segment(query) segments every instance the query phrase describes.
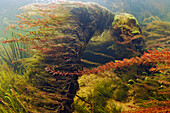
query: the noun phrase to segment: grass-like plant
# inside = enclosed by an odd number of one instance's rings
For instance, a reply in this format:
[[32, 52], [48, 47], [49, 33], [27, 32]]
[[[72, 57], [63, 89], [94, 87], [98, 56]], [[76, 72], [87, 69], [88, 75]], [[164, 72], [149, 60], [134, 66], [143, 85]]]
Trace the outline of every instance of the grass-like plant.
[[25, 82], [21, 80], [24, 80], [23, 76], [19, 76], [12, 71], [11, 68], [4, 64], [0, 66], [0, 112], [5, 113], [27, 113], [28, 111], [27, 109], [18, 97], [19, 94], [14, 90], [18, 87], [18, 89], [19, 89], [18, 85], [16, 88], [16, 84], [21, 81], [25, 83]]
[[153, 21], [149, 23], [145, 23], [147, 22], [143, 23], [146, 25], [143, 27], [144, 34], [146, 37], [146, 41], [147, 49], [154, 50], [152, 49], [162, 50], [163, 48], [169, 51], [170, 49], [169, 50], [170, 42], [170, 22], [166, 21], [156, 20]]
[[[24, 66], [22, 64], [22, 60], [25, 58], [27, 58], [31, 56], [32, 55], [27, 52], [21, 51], [20, 49], [22, 48], [23, 51], [24, 49], [30, 47], [28, 46], [30, 45], [26, 44], [20, 42], [14, 41], [10, 43], [5, 43], [2, 41], [1, 40], [0, 49], [0, 64], [7, 63], [9, 67], [10, 65], [11, 69], [13, 69], [15, 73], [18, 73], [23, 74]], [[4, 39], [9, 40], [11, 40], [15, 38], [17, 38], [17, 36], [18, 35], [14, 34], [13, 30], [9, 30], [8, 32], [8, 36]]]

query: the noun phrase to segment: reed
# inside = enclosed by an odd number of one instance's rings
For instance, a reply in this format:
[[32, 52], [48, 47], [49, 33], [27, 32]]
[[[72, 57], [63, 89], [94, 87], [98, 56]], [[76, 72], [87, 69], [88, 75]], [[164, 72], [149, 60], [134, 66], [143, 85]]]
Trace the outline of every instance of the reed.
[[[15, 73], [18, 73], [23, 74], [24, 66], [22, 64], [23, 59], [25, 58], [29, 58], [31, 55], [28, 53], [20, 50], [19, 48], [24, 48], [22, 49], [29, 48], [29, 46], [30, 45], [26, 44], [20, 42], [14, 41], [13, 42], [4, 44], [3, 40], [2, 42], [1, 40], [0, 49], [0, 64], [2, 65], [3, 63], [7, 63], [9, 67], [10, 65], [11, 69], [13, 69]], [[11, 40], [15, 38], [15, 39], [19, 39], [18, 38], [14, 32], [12, 31], [14, 30], [9, 30], [8, 32], [9, 36], [4, 39], [7, 40]]]

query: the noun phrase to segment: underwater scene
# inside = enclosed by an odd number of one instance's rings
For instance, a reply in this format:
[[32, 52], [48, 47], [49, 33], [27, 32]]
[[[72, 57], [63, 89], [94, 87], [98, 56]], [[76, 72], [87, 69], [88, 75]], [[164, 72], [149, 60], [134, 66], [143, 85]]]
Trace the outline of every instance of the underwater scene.
[[170, 6], [170, 0], [0, 0], [0, 113], [170, 113]]

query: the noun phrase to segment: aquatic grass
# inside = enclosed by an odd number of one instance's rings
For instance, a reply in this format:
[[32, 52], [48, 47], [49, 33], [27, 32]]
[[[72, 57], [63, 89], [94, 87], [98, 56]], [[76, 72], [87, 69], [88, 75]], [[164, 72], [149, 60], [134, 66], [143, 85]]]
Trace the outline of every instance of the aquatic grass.
[[92, 95], [93, 97], [92, 96], [92, 101], [94, 105], [94, 112], [97, 113], [108, 113], [109, 112], [105, 106], [106, 106], [107, 102], [108, 99], [112, 97], [112, 92], [113, 94], [112, 90], [109, 90], [109, 84], [108, 83], [104, 83], [104, 82], [98, 86], [94, 89], [94, 94]]
[[[13, 70], [5, 64], [4, 64], [0, 66], [0, 111], [2, 111], [4, 113], [27, 113], [28, 110], [27, 109], [18, 97], [19, 94], [15, 91], [16, 83], [16, 82], [20, 81], [21, 83], [21, 81], [25, 83], [23, 80], [24, 80], [23, 76], [19, 76], [13, 72]], [[19, 87], [18, 85], [17, 87]]]
[[[27, 58], [31, 56], [30, 54], [20, 50], [20, 48], [24, 48], [23, 49], [30, 47], [28, 46], [30, 45], [19, 42], [17, 42], [15, 41], [10, 43], [4, 44], [3, 45], [3, 40], [0, 46], [0, 64], [3, 64], [4, 62], [8, 64], [14, 71], [14, 72], [18, 73], [23, 74], [24, 65], [23, 67], [22, 63], [22, 59]], [[9, 30], [8, 32], [10, 36], [5, 38], [7, 39], [5, 40], [13, 39], [14, 37], [17, 38], [17, 36], [18, 35], [14, 34], [13, 30]]]
[[[79, 82], [80, 86], [80, 91], [76, 94], [80, 97], [76, 97], [73, 104], [74, 110], [75, 113], [84, 113], [88, 112], [97, 113], [116, 113], [121, 112], [122, 108], [121, 107], [116, 105], [116, 103], [113, 103], [114, 97], [114, 93], [117, 89], [121, 83], [116, 79], [115, 80], [115, 76], [113, 72], [104, 72], [106, 73], [96, 74], [97, 75], [92, 74], [88, 75], [84, 75], [80, 78]], [[114, 102], [116, 102], [115, 100]]]
[[146, 41], [147, 49], [153, 50], [156, 49], [160, 51], [163, 49], [165, 49], [169, 51], [170, 49], [169, 50], [170, 40], [169, 42], [170, 38], [170, 22], [167, 21], [155, 20], [149, 23], [142, 23], [146, 26], [143, 26], [143, 30], [144, 34], [146, 37]]
[[[97, 83], [95, 87], [90, 101], [93, 103], [94, 107], [94, 113], [116, 113], [121, 112], [122, 108], [117, 106], [115, 105], [117, 104], [108, 105], [109, 103], [107, 102], [111, 99], [119, 101], [125, 101], [125, 99], [127, 99], [128, 95], [127, 97], [128, 92], [126, 91], [128, 91], [127, 86], [126, 86], [119, 81], [118, 81], [115, 79], [111, 79], [109, 80], [102, 81], [99, 83]], [[122, 89], [121, 91], [119, 90]]]

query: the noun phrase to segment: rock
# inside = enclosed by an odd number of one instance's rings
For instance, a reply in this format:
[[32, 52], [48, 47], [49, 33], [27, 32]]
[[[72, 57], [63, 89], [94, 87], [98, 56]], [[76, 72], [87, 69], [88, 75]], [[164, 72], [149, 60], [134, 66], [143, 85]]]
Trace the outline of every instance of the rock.
[[[114, 20], [112, 23], [112, 28], [108, 30], [105, 30], [101, 35], [97, 36], [93, 36], [87, 45], [87, 48], [84, 54], [83, 59], [91, 62], [104, 64], [112, 60], [121, 60], [124, 58], [130, 58], [136, 56], [140, 56], [145, 50], [144, 36], [142, 36], [142, 32], [139, 24], [135, 17], [133, 15], [125, 13], [123, 13], [115, 15]], [[92, 65], [87, 63], [88, 62], [84, 62], [85, 66]]]

